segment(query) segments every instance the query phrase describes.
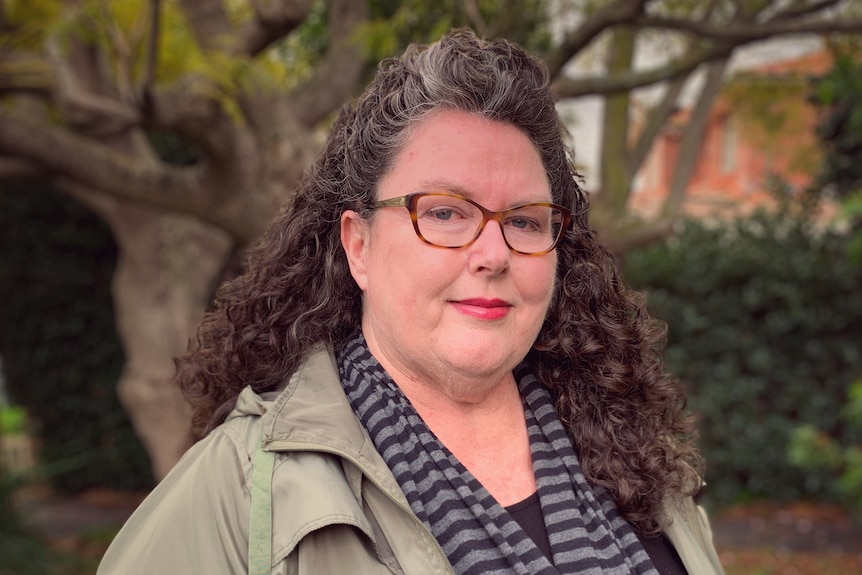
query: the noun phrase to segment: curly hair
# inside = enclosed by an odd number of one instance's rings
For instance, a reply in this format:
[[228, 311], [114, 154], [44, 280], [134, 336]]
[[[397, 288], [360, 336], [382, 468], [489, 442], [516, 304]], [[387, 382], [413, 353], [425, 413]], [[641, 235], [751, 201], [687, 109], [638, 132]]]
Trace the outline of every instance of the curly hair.
[[457, 29], [430, 46], [412, 45], [401, 58], [382, 61], [373, 82], [356, 101], [344, 107], [332, 128], [326, 144], [292, 196], [248, 255], [245, 274], [221, 286], [186, 354], [177, 360], [179, 386], [195, 407], [193, 426], [199, 438], [226, 418], [242, 388], [249, 386], [258, 392], [276, 389], [291, 375], [311, 348], [325, 342], [336, 348], [361, 324], [361, 292], [352, 277], [340, 241], [340, 215], [347, 209], [367, 214], [376, 197], [377, 183], [390, 168], [416, 125], [438, 110], [458, 110], [516, 126], [528, 136], [538, 150], [551, 183], [553, 201], [573, 210], [573, 225], [559, 245], [556, 290], [539, 336], [527, 358], [540, 380], [552, 392], [561, 421], [568, 427], [587, 477], [614, 497], [621, 511], [641, 534], [655, 534], [665, 527], [660, 511], [663, 498], [699, 490], [700, 457], [694, 446], [694, 426], [686, 411], [682, 391], [663, 369], [664, 332], [661, 324], [647, 315], [642, 296], [624, 287], [612, 257], [588, 227], [588, 199], [579, 184], [543, 63], [525, 50], [505, 40], [485, 42], [466, 29]]

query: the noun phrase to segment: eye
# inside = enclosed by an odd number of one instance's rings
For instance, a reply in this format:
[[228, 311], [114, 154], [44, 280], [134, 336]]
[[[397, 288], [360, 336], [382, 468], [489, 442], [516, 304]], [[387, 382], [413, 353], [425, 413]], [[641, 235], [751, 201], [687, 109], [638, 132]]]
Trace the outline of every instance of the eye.
[[447, 221], [451, 219], [456, 216], [454, 209], [446, 207], [439, 207], [428, 210], [427, 215], [435, 219], [442, 221]]
[[506, 220], [506, 225], [516, 229], [519, 231], [524, 231], [529, 232], [541, 230], [541, 226], [537, 220], [521, 216], [514, 216]]
[[436, 205], [428, 207], [419, 214], [420, 218], [436, 223], [441, 222], [447, 222], [452, 223], [471, 218], [471, 212], [457, 206], [449, 205]]

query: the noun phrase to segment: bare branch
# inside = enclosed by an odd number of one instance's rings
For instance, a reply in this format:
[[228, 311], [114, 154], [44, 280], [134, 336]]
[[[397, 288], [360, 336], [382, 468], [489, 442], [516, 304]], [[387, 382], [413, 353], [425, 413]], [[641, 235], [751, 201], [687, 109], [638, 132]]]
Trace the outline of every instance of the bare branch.
[[[839, 0], [822, 0], [803, 8], [776, 13], [771, 19], [755, 21], [756, 14], [737, 14], [732, 25], [722, 24], [710, 24], [708, 18], [693, 20], [650, 15], [640, 12], [626, 18], [621, 14], [608, 15], [598, 11], [589, 20], [600, 20], [595, 23], [588, 22], [567, 39], [557, 52], [545, 59], [552, 70], [560, 68], [565, 62], [555, 64], [553, 58], [560, 54], [573, 54], [585, 44], [591, 30], [600, 27], [606, 28], [627, 22], [642, 29], [661, 28], [688, 34], [705, 48], [690, 50], [682, 57], [667, 65], [610, 78], [602, 75], [583, 78], [566, 78], [558, 76], [554, 83], [555, 92], [559, 98], [572, 98], [590, 94], [611, 94], [682, 77], [704, 63], [728, 57], [737, 46], [773, 37], [795, 34], [853, 33], [862, 31], [862, 20], [812, 19], [806, 16], [820, 14], [837, 4]], [[574, 38], [581, 38], [580, 44], [575, 43]]]
[[701, 50], [690, 50], [682, 57], [666, 65], [647, 70], [631, 72], [610, 77], [601, 75], [582, 78], [574, 78], [560, 77], [553, 84], [554, 91], [558, 98], [573, 98], [589, 95], [599, 94], [608, 95], [647, 86], [687, 75], [702, 64], [716, 59], [727, 58], [732, 52], [735, 46], [727, 45], [714, 45]]
[[[631, 92], [613, 94], [606, 98], [602, 114], [601, 143], [601, 151], [599, 168], [601, 179], [601, 210], [618, 213], [624, 209], [630, 194], [632, 178], [634, 174], [618, 167], [627, 164], [628, 149], [631, 125], [630, 116]], [[630, 70], [633, 63], [635, 51], [636, 31], [630, 27], [622, 26], [614, 29], [610, 36], [606, 58], [606, 65], [609, 75], [613, 75], [623, 70]]]
[[47, 177], [49, 173], [44, 167], [37, 162], [12, 157], [0, 156], [0, 181], [7, 180], [21, 180], [38, 179]]
[[636, 248], [646, 246], [670, 237], [673, 233], [676, 220], [668, 217], [659, 217], [651, 221], [641, 222], [637, 225], [615, 230], [602, 238], [612, 253], [620, 254], [628, 252]]
[[307, 126], [313, 126], [334, 110], [338, 109], [353, 93], [360, 78], [365, 59], [354, 33], [360, 24], [367, 20], [368, 15], [366, 2], [352, 0], [333, 0], [330, 6], [330, 22], [329, 27], [330, 41], [328, 50], [322, 61], [316, 64], [314, 73], [305, 83], [293, 91], [288, 103], [302, 123]]
[[[112, 17], [107, 5], [103, 3], [99, 8], [102, 14], [99, 19], [103, 22], [101, 29], [108, 42], [103, 52], [110, 55], [106, 58], [102, 58], [102, 63], [110, 62], [112, 74], [100, 74], [100, 86], [111, 85], [113, 93], [120, 102], [135, 102], [137, 97], [132, 80], [132, 72], [134, 56], [139, 42], [137, 38], [140, 34], [135, 32], [136, 27], [129, 33]], [[73, 49], [80, 51], [77, 40]], [[111, 77], [111, 83], [104, 81], [106, 77]], [[93, 49], [93, 53], [102, 52]], [[91, 69], [97, 69], [93, 65]]]
[[820, 0], [822, 1], [797, 7], [795, 6], [789, 9], [776, 14], [773, 19], [776, 20], [787, 20], [798, 19], [813, 14], [820, 13], [838, 5], [843, 0]]
[[674, 218], [680, 213], [686, 190], [697, 165], [697, 160], [700, 154], [711, 109], [721, 89], [727, 64], [727, 59], [710, 63], [705, 80], [689, 121], [684, 131], [680, 144], [680, 154], [677, 160], [675, 172], [671, 184], [670, 193], [662, 209], [662, 216]]
[[306, 19], [313, 3], [312, 0], [251, 0], [256, 15], [239, 33], [239, 39], [237, 51], [242, 54], [253, 56], [258, 54], [300, 25]]
[[662, 28], [689, 33], [702, 39], [707, 38], [717, 41], [734, 43], [738, 45], [777, 36], [790, 34], [849, 33], [862, 31], [862, 20], [809, 20], [799, 21], [780, 19], [776, 21], [754, 22], [734, 22], [733, 26], [713, 25], [700, 21], [650, 16], [641, 16], [634, 19], [633, 24], [643, 28]]
[[161, 5], [161, 0], [150, 0], [150, 22], [145, 68], [141, 83], [140, 91], [146, 113], [150, 103], [149, 100], [155, 74], [155, 70], [158, 59], [158, 49], [160, 33]]
[[208, 79], [187, 75], [182, 83], [172, 87], [153, 90], [150, 94], [148, 124], [153, 127], [170, 131], [175, 131], [185, 139], [200, 146], [207, 156], [216, 161], [226, 158], [230, 155], [232, 133], [236, 128], [234, 121], [228, 117], [219, 101], [210, 95], [211, 87]]
[[65, 176], [82, 184], [121, 197], [153, 206], [188, 213], [205, 211], [210, 202], [205, 192], [207, 187], [200, 185], [201, 169], [181, 169], [141, 157], [131, 157], [111, 147], [72, 133], [28, 114], [17, 114], [3, 108], [0, 112], [0, 123], [5, 128], [0, 131], [0, 151], [35, 162], [57, 174]]
[[48, 95], [53, 87], [54, 83], [54, 74], [50, 64], [39, 55], [19, 53], [20, 54], [4, 54], [0, 61], [0, 93], [7, 92], [28, 92]]
[[[490, 38], [505, 38], [517, 36], [519, 31], [522, 27], [522, 21], [523, 15], [527, 9], [526, 0], [508, 0], [500, 11], [497, 17], [491, 22], [486, 25], [486, 32], [485, 37]], [[481, 15], [475, 15], [481, 19]]]
[[649, 153], [657, 136], [659, 135], [667, 120], [676, 108], [679, 97], [689, 77], [681, 76], [673, 81], [664, 94], [660, 103], [649, 113], [647, 121], [628, 157], [628, 170], [630, 174], [635, 174], [639, 170]]
[[57, 108], [65, 121], [79, 130], [90, 135], [105, 135], [117, 133], [140, 124], [141, 120], [139, 112], [130, 105], [116, 98], [100, 94], [87, 86], [85, 78], [89, 78], [91, 83], [99, 83], [92, 71], [99, 66], [92, 62], [94, 54], [74, 41], [69, 49], [60, 48], [60, 39], [53, 37], [47, 41], [46, 51], [55, 71], [55, 92]]
[[[660, 133], [667, 120], [676, 108], [680, 96], [684, 87], [694, 70], [690, 70], [687, 74], [681, 74], [674, 79], [666, 90], [660, 103], [652, 109], [647, 118], [647, 122], [628, 156], [628, 169], [630, 174], [635, 174], [639, 170], [650, 151], [656, 138]], [[711, 0], [700, 16], [701, 20], [705, 21], [712, 17], [717, 7], [718, 0]], [[696, 44], [690, 40], [686, 44], [686, 51], [693, 49]], [[729, 54], [723, 57], [728, 58]]]
[[232, 35], [234, 31], [232, 27], [221, 0], [178, 0], [185, 15], [185, 19], [199, 46], [205, 51], [229, 51], [232, 44]]
[[478, 35], [485, 38], [489, 37], [487, 24], [482, 17], [476, 0], [466, 0], [463, 4], [463, 6], [471, 25]]
[[557, 77], [571, 58], [591, 42], [602, 32], [608, 28], [635, 20], [642, 12], [647, 0], [615, 0], [600, 9], [588, 17], [586, 21], [565, 36], [559, 46], [547, 54], [544, 59], [552, 78]]

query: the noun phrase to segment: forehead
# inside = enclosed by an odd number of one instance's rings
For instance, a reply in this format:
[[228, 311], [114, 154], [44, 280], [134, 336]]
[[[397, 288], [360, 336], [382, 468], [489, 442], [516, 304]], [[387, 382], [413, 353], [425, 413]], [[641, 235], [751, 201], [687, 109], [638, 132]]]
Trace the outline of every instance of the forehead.
[[512, 124], [490, 120], [474, 114], [456, 111], [440, 111], [430, 115], [412, 128], [388, 173], [381, 181], [380, 199], [431, 189], [445, 189], [473, 197], [517, 193], [526, 196], [521, 200], [546, 200], [550, 195], [550, 184], [540, 154], [526, 134]]

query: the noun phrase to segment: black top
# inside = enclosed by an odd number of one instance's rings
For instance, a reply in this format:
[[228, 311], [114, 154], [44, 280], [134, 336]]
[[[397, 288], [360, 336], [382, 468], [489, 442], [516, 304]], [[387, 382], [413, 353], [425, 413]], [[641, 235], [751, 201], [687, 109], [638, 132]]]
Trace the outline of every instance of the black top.
[[[522, 501], [505, 508], [509, 513], [531, 538], [548, 559], [553, 563], [548, 537], [540, 504], [538, 493], [534, 494]], [[647, 537], [638, 535], [639, 539], [660, 575], [687, 575], [687, 572], [678, 554], [665, 535], [654, 537]]]
[[552, 554], [541, 508], [538, 493], [536, 492], [524, 500], [505, 508], [515, 521], [520, 525], [549, 560], [553, 565]]

